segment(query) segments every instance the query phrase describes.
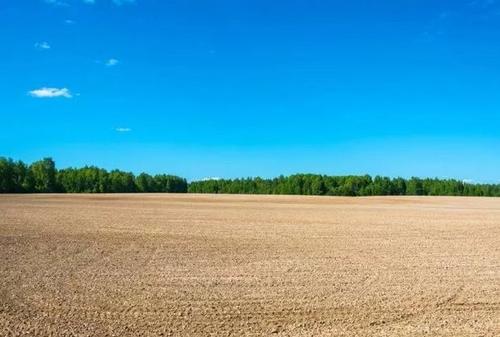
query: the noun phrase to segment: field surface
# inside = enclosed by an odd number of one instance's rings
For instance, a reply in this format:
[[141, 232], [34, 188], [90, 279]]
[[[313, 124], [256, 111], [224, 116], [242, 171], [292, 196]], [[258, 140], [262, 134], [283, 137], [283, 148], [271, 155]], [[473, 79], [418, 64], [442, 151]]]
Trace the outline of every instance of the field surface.
[[0, 336], [387, 336], [500, 336], [500, 199], [465, 198], [396, 197], [348, 198], [271, 196], [148, 195], [1, 195], [0, 203]]

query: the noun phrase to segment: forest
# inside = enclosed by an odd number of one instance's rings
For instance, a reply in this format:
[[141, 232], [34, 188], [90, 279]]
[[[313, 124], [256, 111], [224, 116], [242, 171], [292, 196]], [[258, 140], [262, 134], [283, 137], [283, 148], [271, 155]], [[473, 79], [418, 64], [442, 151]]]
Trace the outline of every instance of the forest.
[[70, 168], [58, 170], [52, 158], [45, 158], [28, 165], [21, 161], [13, 161], [12, 159], [0, 158], [0, 193], [133, 193], [137, 192], [142, 193], [183, 193], [187, 192], [187, 183], [186, 179], [171, 175], [160, 174], [154, 176], [144, 173], [135, 176], [133, 173], [116, 170], [109, 171], [93, 166], [88, 166], [81, 168]]
[[78, 168], [57, 169], [54, 161], [49, 157], [29, 164], [0, 157], [0, 193], [187, 193], [262, 194], [311, 195], [352, 196], [400, 195], [465, 196], [500, 196], [500, 184], [473, 184], [454, 179], [422, 178], [413, 177], [408, 179], [365, 175], [361, 176], [333, 176], [313, 174], [298, 174], [270, 179], [257, 178], [229, 179], [213, 179], [189, 182], [185, 178], [164, 174], [151, 175], [146, 173], [136, 174], [119, 170], [107, 170], [93, 166]]
[[191, 182], [188, 186], [189, 193], [266, 194], [309, 195], [352, 196], [413, 195], [446, 196], [500, 196], [500, 184], [472, 184], [453, 179], [421, 178], [413, 177], [409, 179], [381, 177], [381, 176], [372, 177], [368, 175], [360, 176], [333, 176], [310, 174], [297, 174], [286, 177], [282, 176], [272, 179], [251, 178], [228, 180], [211, 180]]

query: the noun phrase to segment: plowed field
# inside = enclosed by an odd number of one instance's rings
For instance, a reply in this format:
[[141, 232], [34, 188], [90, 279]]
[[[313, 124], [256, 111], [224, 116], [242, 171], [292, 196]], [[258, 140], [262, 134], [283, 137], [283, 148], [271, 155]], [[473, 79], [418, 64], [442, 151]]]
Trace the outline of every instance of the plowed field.
[[500, 199], [473, 198], [391, 197], [354, 198], [278, 196], [142, 195], [2, 195], [0, 199], [0, 336], [389, 336], [500, 336]]

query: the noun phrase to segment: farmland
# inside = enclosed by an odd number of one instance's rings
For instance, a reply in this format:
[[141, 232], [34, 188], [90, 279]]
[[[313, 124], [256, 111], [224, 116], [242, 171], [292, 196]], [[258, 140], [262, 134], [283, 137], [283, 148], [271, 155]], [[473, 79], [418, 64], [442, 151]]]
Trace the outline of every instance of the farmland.
[[375, 336], [498, 336], [500, 332], [500, 199], [451, 197], [380, 197], [352, 198], [334, 197], [167, 194], [42, 195], [0, 195], [0, 336]]

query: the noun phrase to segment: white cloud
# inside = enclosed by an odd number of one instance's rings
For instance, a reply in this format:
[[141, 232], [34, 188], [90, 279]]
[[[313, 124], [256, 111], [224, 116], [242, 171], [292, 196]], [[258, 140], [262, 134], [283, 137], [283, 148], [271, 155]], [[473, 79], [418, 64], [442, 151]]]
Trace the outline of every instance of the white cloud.
[[120, 61], [114, 58], [112, 58], [108, 60], [105, 63], [105, 65], [109, 67], [117, 65], [119, 62]]
[[36, 49], [43, 50], [47, 50], [51, 48], [51, 47], [48, 43], [44, 41], [45, 42], [38, 42], [34, 44], [34, 46]]
[[131, 132], [132, 130], [131, 128], [121, 127], [117, 128], [114, 130], [121, 133], [127, 132]]
[[69, 89], [65, 88], [50, 88], [44, 87], [42, 88], [33, 90], [29, 92], [29, 95], [33, 97], [40, 98], [56, 98], [58, 97], [71, 98], [73, 97]]
[[69, 25], [77, 23], [75, 21], [70, 19], [67, 19], [63, 22]]
[[221, 180], [224, 178], [218, 177], [205, 177], [200, 180], [202, 181], [216, 181]]

